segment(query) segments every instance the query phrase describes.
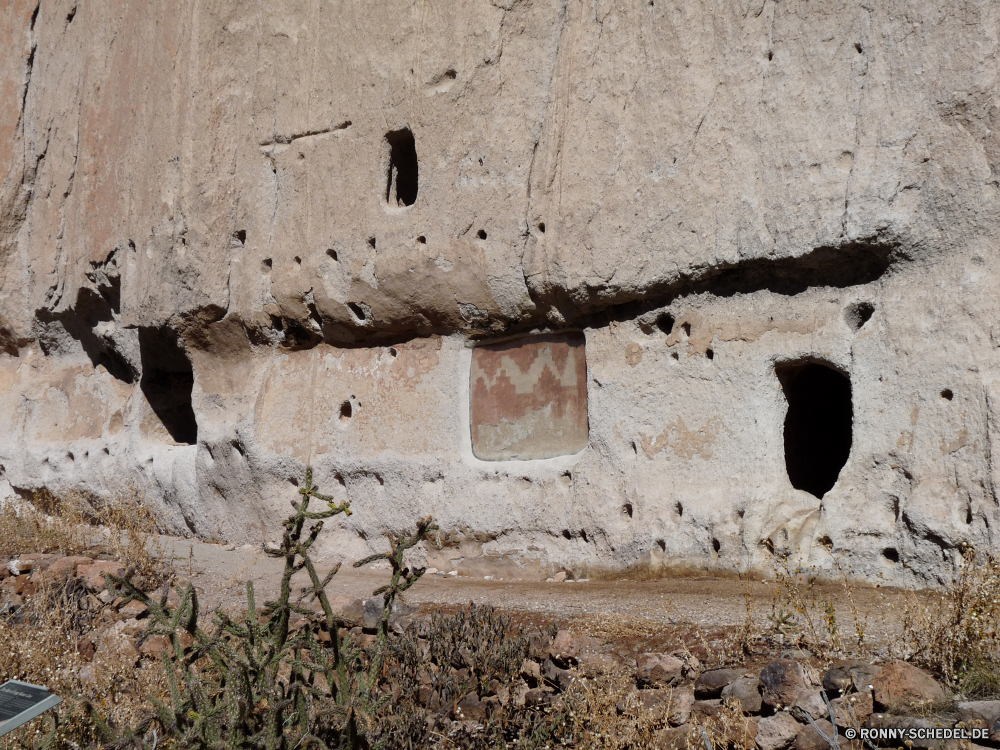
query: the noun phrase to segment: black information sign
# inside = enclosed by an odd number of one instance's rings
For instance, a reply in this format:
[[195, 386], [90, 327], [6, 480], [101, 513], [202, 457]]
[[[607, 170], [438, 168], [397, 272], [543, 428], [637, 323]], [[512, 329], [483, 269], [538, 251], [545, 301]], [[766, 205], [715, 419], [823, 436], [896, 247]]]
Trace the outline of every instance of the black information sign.
[[50, 692], [47, 688], [13, 680], [0, 685], [0, 737], [60, 703], [62, 699]]

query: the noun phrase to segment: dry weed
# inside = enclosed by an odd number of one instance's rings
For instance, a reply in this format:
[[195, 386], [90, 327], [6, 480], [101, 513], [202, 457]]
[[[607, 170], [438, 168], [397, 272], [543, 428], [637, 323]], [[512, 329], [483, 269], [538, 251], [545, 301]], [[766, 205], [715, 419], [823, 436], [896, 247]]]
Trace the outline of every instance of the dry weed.
[[9, 750], [39, 747], [43, 739], [49, 739], [53, 716], [60, 720], [53, 747], [86, 746], [97, 739], [93, 719], [87, 715], [87, 704], [106, 719], [122, 725], [134, 724], [148, 705], [147, 696], [166, 696], [166, 683], [161, 666], [148, 662], [137, 668], [139, 657], [128, 635], [109, 636], [88, 664], [77, 649], [80, 636], [92, 631], [99, 602], [85, 590], [77, 578], [65, 583], [40, 590], [29, 600], [16, 617], [0, 618], [0, 682], [15, 679], [46, 686], [65, 699], [58, 709], [30, 722], [0, 740], [0, 749]]
[[950, 685], [959, 689], [968, 696], [985, 697], [1000, 694], [1000, 574], [1000, 559], [967, 545], [963, 550], [963, 566], [957, 578], [951, 585], [927, 598], [912, 594], [903, 612], [903, 635], [898, 656], [916, 662], [939, 675]]
[[0, 506], [0, 551], [9, 557], [32, 553], [83, 554], [108, 556], [137, 571], [143, 579], [157, 584], [163, 577], [163, 552], [155, 535], [157, 528], [156, 518], [140, 491], [133, 487], [122, 487], [106, 497], [79, 491], [56, 494], [45, 488], [34, 492], [31, 500], [10, 501]]

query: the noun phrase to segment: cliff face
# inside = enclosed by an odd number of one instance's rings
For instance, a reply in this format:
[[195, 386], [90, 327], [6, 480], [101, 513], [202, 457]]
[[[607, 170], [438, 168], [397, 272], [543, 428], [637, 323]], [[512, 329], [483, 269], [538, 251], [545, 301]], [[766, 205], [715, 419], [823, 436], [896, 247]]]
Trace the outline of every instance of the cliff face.
[[0, 23], [0, 219], [0, 466], [6, 491], [75, 488], [101, 493], [138, 485], [178, 529], [234, 540], [257, 540], [273, 527], [305, 466], [357, 511], [336, 534], [339, 554], [358, 555], [420, 515], [434, 514], [448, 534], [429, 562], [469, 572], [513, 566], [530, 571], [656, 565], [767, 570], [786, 551], [803, 564], [906, 584], [948, 579], [965, 541], [996, 549], [998, 376], [1000, 245], [998, 64], [1000, 8], [991, 3], [621, 0], [317, 3], [182, 1], [160, 4], [13, 0]]

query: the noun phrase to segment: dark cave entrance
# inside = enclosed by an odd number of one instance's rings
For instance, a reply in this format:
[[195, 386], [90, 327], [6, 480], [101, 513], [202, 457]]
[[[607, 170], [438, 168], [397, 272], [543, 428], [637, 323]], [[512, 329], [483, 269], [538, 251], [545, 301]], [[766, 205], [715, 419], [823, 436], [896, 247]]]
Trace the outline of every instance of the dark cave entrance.
[[409, 128], [388, 132], [385, 137], [389, 147], [389, 158], [386, 182], [385, 200], [389, 205], [408, 206], [415, 204], [418, 191], [418, 163], [414, 137]]
[[853, 414], [851, 383], [847, 376], [824, 364], [809, 362], [779, 365], [775, 368], [789, 406], [784, 425], [784, 442], [786, 469], [791, 484], [797, 489], [804, 490], [821, 499], [834, 485], [851, 451]]
[[139, 342], [142, 373], [140, 381], [140, 387], [149, 404], [173, 439], [178, 443], [191, 445], [197, 442], [198, 428], [192, 404], [192, 393], [194, 381], [193, 368], [179, 341], [176, 333], [168, 329], [139, 328]]

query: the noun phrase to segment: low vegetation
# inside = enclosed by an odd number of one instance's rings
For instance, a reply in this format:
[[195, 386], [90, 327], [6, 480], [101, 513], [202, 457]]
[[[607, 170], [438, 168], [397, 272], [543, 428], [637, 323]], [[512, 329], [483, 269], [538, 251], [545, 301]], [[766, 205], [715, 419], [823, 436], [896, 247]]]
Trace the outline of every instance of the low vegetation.
[[[166, 568], [153, 542], [154, 520], [133, 492], [108, 501], [74, 493], [63, 497], [37, 492], [31, 502], [9, 504], [0, 511], [0, 548], [13, 556], [46, 552], [122, 561], [123, 575], [107, 574], [108, 589], [99, 593], [76, 577], [39, 577], [34, 593], [0, 613], [0, 680], [14, 678], [49, 686], [66, 699], [61, 707], [0, 740], [2, 750], [39, 749], [292, 748], [602, 748], [751, 748], [759, 718], [728, 698], [678, 719], [678, 691], [637, 689], [637, 672], [627, 657], [599, 666], [557, 652], [557, 626], [519, 623], [492, 608], [476, 606], [414, 618], [398, 617], [400, 597], [424, 574], [406, 556], [418, 543], [433, 543], [436, 529], [430, 518], [420, 520], [412, 531], [391, 540], [389, 551], [355, 563], [359, 566], [380, 562], [387, 570], [387, 582], [372, 594], [380, 604], [374, 618], [352, 619], [334, 606], [330, 593], [340, 566], [321, 572], [310, 553], [328, 520], [352, 510], [320, 493], [307, 473], [277, 548], [267, 553], [284, 561], [278, 597], [259, 606], [253, 586], [248, 583], [244, 611], [202, 613], [197, 589]], [[848, 658], [902, 658], [926, 669], [957, 694], [975, 698], [999, 695], [1000, 563], [970, 548], [954, 585], [932, 595], [911, 595], [889, 652], [875, 649], [851, 585], [843, 582], [851, 618], [842, 622], [811, 574], [779, 560], [770, 612], [756, 613], [747, 594], [746, 622], [720, 640], [693, 627], [692, 637], [673, 652], [686, 685], [705, 669], [756, 664], [790, 650], [823, 666]], [[602, 640], [640, 643], [656, 638], [656, 627], [646, 620], [607, 616], [589, 630]], [[141, 634], [129, 631], [137, 621], [121, 614], [131, 607], [143, 617]], [[96, 650], [87, 639], [98, 627], [105, 634]]]

